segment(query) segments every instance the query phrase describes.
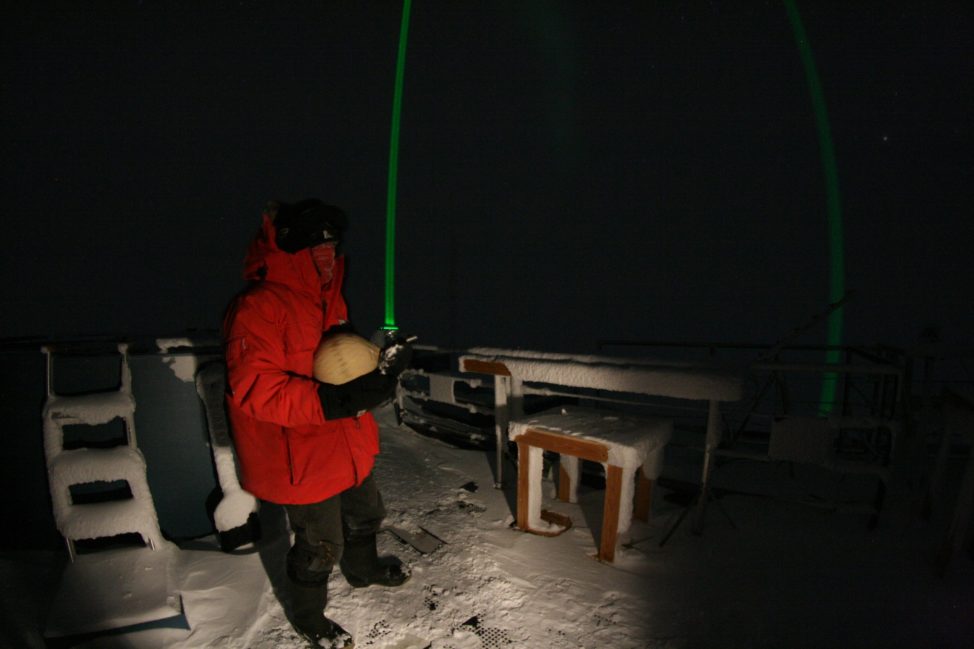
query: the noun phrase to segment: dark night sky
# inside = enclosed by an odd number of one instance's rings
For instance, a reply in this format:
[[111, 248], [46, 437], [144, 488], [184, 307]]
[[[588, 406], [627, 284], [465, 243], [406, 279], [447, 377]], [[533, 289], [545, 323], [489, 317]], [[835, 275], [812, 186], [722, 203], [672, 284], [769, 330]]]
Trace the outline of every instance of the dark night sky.
[[[792, 31], [782, 2], [415, 2], [407, 58], [399, 174], [397, 308], [398, 323], [431, 344], [512, 346], [590, 352], [599, 338], [772, 342], [826, 306], [829, 295], [825, 189], [810, 95]], [[95, 334], [176, 335], [187, 328], [216, 329], [227, 300], [240, 288], [240, 261], [265, 201], [314, 195], [345, 207], [351, 215], [348, 296], [357, 326], [366, 332], [381, 324], [387, 159], [399, 16], [397, 2], [179, 3], [146, 1], [27, 3], [5, 12], [2, 30], [3, 187], [7, 208], [0, 337]], [[938, 325], [946, 342], [970, 344], [974, 315], [970, 277], [974, 247], [974, 10], [969, 3], [850, 3], [798, 1], [824, 90], [836, 151], [845, 233], [846, 285], [857, 292], [845, 312], [848, 342], [910, 345], [926, 323]], [[825, 342], [822, 328], [810, 331], [803, 342]]]

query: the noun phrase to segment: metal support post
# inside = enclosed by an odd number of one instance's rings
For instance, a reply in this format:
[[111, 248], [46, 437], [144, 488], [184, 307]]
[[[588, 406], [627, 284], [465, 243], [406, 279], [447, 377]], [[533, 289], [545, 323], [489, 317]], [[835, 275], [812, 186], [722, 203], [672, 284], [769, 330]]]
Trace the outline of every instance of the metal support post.
[[498, 489], [502, 488], [503, 482], [503, 459], [506, 448], [508, 435], [508, 428], [511, 417], [509, 398], [511, 390], [511, 376], [494, 375], [494, 406], [496, 449], [496, 475], [494, 487]]

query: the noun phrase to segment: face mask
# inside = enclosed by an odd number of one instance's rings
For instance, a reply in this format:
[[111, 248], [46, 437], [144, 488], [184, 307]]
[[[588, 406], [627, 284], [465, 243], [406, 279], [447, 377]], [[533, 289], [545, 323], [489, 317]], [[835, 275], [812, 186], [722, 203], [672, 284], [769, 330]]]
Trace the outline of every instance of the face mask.
[[321, 284], [325, 285], [331, 281], [333, 277], [336, 255], [336, 246], [333, 244], [321, 244], [310, 248], [311, 255], [321, 280]]

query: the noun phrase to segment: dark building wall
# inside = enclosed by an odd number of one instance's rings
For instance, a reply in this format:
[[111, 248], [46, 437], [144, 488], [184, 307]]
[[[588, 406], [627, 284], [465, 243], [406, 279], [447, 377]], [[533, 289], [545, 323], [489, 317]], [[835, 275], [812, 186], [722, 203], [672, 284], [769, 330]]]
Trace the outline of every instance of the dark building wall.
[[31, 350], [2, 352], [5, 371], [0, 374], [0, 420], [4, 425], [3, 460], [0, 470], [0, 508], [5, 524], [0, 527], [0, 546], [7, 548], [45, 548], [56, 547], [60, 541], [55, 528], [46, 475], [41, 415], [45, 394], [45, 362], [39, 348]]

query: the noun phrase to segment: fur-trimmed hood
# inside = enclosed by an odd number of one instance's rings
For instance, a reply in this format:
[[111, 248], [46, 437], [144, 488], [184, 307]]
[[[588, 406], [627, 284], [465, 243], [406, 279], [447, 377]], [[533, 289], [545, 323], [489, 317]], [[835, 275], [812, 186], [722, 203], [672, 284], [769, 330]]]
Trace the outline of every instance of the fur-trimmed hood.
[[249, 281], [265, 281], [285, 284], [296, 291], [318, 295], [325, 299], [340, 291], [342, 286], [345, 260], [343, 256], [336, 258], [333, 280], [327, 285], [321, 288], [318, 272], [315, 267], [310, 250], [306, 249], [293, 254], [287, 253], [278, 248], [275, 242], [274, 210], [272, 205], [262, 214], [262, 221], [259, 231], [249, 245], [244, 261], [243, 277]]

